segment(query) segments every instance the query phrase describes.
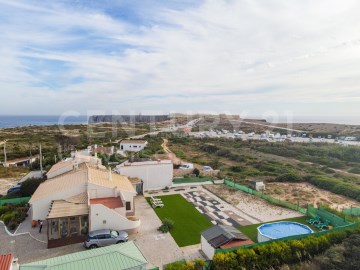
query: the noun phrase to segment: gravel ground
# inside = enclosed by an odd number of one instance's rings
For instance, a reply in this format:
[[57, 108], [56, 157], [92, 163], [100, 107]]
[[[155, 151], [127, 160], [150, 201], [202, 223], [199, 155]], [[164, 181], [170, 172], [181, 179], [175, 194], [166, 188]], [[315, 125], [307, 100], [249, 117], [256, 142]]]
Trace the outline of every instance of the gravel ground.
[[[284, 219], [303, 216], [301, 213], [275, 205], [271, 204], [264, 200], [257, 197], [238, 190], [232, 188], [225, 185], [208, 185], [207, 187], [212, 193], [216, 194], [228, 202], [229, 202], [243, 213], [248, 215], [262, 222], [266, 222]], [[259, 223], [258, 221], [253, 223]]]

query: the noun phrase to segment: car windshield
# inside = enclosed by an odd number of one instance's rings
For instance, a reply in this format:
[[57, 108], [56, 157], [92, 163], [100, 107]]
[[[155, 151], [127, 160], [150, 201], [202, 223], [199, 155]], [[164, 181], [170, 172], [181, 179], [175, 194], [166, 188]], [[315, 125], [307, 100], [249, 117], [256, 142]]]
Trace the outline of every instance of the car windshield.
[[117, 231], [113, 230], [110, 232], [112, 238], [116, 238], [120, 235], [119, 234]]

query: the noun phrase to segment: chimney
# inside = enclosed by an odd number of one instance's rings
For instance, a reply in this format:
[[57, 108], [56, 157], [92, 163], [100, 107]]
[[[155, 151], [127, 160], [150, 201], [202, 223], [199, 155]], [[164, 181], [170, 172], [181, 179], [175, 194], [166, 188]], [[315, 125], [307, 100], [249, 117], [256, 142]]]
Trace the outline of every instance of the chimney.
[[111, 168], [109, 168], [109, 180], [112, 181], [112, 175]]

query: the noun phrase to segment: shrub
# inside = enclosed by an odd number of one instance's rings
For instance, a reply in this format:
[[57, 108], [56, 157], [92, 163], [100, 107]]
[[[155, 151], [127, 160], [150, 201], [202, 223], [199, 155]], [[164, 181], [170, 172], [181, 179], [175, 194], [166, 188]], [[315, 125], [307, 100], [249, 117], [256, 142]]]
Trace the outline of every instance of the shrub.
[[172, 230], [172, 229], [174, 225], [174, 221], [170, 219], [166, 218], [162, 220], [162, 224], [159, 228], [158, 230], [164, 233], [166, 233]]
[[205, 262], [203, 260], [199, 259], [195, 259], [194, 262], [194, 270], [203, 270], [205, 266]]
[[194, 167], [193, 174], [197, 175], [195, 176], [198, 177], [199, 177], [200, 173], [199, 169], [195, 168]]
[[297, 174], [295, 173], [284, 173], [286, 174], [279, 175], [276, 179], [276, 181], [281, 182], [302, 182], [303, 180], [303, 178]]
[[22, 184], [20, 190], [21, 195], [24, 197], [32, 196], [41, 183], [45, 181], [46, 180], [42, 179], [32, 178], [33, 179], [29, 179]]
[[13, 221], [11, 221], [8, 226], [9, 229], [11, 230], [15, 230], [17, 226], [17, 223]]
[[308, 236], [297, 240], [279, 241], [271, 242], [260, 245], [255, 245], [254, 247], [242, 248], [238, 249], [236, 252], [222, 253], [215, 254], [213, 261], [213, 267], [215, 270], [240, 269], [272, 269], [277, 268], [281, 265], [286, 264], [294, 264], [311, 258], [315, 255], [322, 253], [330, 248], [332, 244], [337, 244], [347, 238], [351, 239], [351, 235], [358, 234], [360, 230], [358, 226], [357, 228], [340, 231], [335, 231], [329, 232], [320, 236]]
[[347, 172], [358, 174], [360, 174], [360, 168], [359, 167], [355, 167], [348, 170], [350, 171]]
[[243, 168], [239, 166], [234, 166], [230, 167], [230, 170], [234, 172], [242, 172], [243, 170]]
[[0, 206], [0, 216], [1, 216], [6, 213], [10, 211], [11, 209], [11, 207], [7, 205], [3, 205], [5, 206]]
[[8, 213], [10, 214], [6, 214], [2, 216], [2, 219], [5, 224], [8, 225], [10, 222], [11, 221], [14, 219], [15, 219], [16, 215], [16, 213]]

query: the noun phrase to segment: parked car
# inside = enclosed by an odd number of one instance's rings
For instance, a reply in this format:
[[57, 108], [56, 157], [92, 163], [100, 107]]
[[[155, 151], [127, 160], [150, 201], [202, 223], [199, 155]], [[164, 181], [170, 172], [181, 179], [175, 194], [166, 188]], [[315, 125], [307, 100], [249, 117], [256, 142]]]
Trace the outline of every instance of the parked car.
[[96, 248], [126, 242], [128, 241], [128, 234], [124, 231], [119, 231], [107, 229], [103, 229], [101, 230], [97, 230], [89, 232], [84, 243], [84, 247], [92, 249], [92, 248]]
[[209, 166], [203, 166], [203, 170], [206, 171], [212, 171], [213, 169]]
[[21, 186], [21, 184], [16, 184], [16, 185], [10, 188], [7, 192], [7, 194], [11, 194], [20, 192]]
[[194, 168], [193, 164], [189, 163], [187, 164], [183, 164], [178, 168], [181, 169], [193, 169]]

